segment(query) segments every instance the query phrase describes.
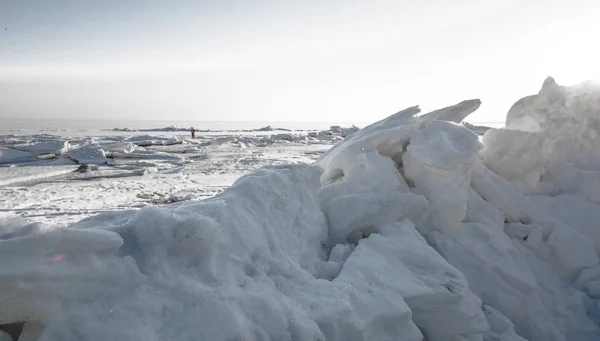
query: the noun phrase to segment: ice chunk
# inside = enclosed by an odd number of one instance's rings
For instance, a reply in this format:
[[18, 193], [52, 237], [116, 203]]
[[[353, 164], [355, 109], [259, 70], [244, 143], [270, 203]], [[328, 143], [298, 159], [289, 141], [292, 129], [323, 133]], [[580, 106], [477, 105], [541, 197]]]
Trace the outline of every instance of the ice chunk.
[[467, 207], [469, 178], [471, 169], [478, 160], [479, 143], [476, 135], [463, 126], [451, 123], [439, 121], [434, 121], [422, 130], [414, 134], [402, 159], [404, 167], [405, 176], [415, 184], [417, 192], [423, 194], [429, 201], [430, 205], [429, 209], [432, 219], [438, 227], [451, 227], [457, 225], [465, 218]]
[[324, 168], [325, 171], [323, 175], [322, 182], [326, 185], [344, 173], [343, 169], [349, 165], [353, 165], [358, 154], [376, 151], [382, 156], [391, 158], [397, 164], [401, 164], [401, 156], [413, 133], [418, 127], [416, 120], [412, 116], [420, 111], [417, 107], [412, 107], [402, 111], [383, 120], [375, 123], [364, 128], [354, 134], [349, 138], [329, 150], [320, 157], [316, 164]]
[[74, 167], [54, 166], [46, 166], [44, 164], [34, 167], [0, 167], [0, 186], [5, 186], [23, 184], [34, 184], [46, 180], [54, 178], [60, 178], [70, 173], [74, 170]]
[[538, 94], [526, 97], [518, 101], [512, 106], [507, 115], [506, 122], [506, 128], [528, 131], [549, 131], [553, 132], [567, 131], [576, 126], [586, 126], [593, 129], [598, 126], [600, 119], [597, 114], [600, 109], [600, 86], [592, 82], [587, 82], [569, 87], [560, 86], [550, 76], [545, 82]]
[[329, 223], [329, 235], [331, 240], [336, 243], [345, 241], [352, 232], [372, 226], [393, 222], [405, 217], [414, 217], [419, 215], [427, 206], [427, 201], [423, 196], [407, 193], [386, 191], [378, 193], [361, 193], [337, 196], [328, 203], [326, 212]]
[[600, 221], [600, 205], [592, 204], [580, 195], [568, 194], [565, 194], [552, 197], [544, 196], [535, 196], [531, 197], [533, 205], [531, 206], [532, 214], [542, 217], [547, 217], [561, 222], [579, 231], [589, 238], [593, 243], [598, 254], [600, 254], [600, 230], [597, 222]]
[[484, 341], [527, 341], [515, 333], [514, 328], [514, 324], [505, 316], [501, 312], [494, 308], [484, 304], [483, 309], [490, 326], [490, 330], [486, 333], [484, 337]]
[[574, 273], [582, 270], [586, 268], [596, 266], [599, 262], [594, 245], [587, 237], [578, 231], [568, 226], [557, 221], [547, 221], [546, 224], [552, 224], [552, 231], [547, 241], [548, 245], [552, 247], [557, 257], [565, 268], [569, 271]]
[[445, 170], [455, 170], [472, 164], [478, 157], [477, 153], [481, 147], [476, 135], [461, 125], [440, 121], [434, 121], [413, 135], [406, 151], [411, 154], [423, 164], [428, 166]]
[[167, 160], [171, 160], [180, 161], [184, 159], [182, 156], [164, 152], [154, 150], [136, 149], [131, 152], [125, 152], [123, 153], [114, 151], [109, 154], [114, 158], [137, 159], [148, 159]]
[[[600, 171], [600, 117], [597, 113], [600, 109], [600, 85], [589, 82], [568, 87], [560, 86], [549, 77], [538, 94], [518, 101], [507, 114], [507, 128], [534, 133], [503, 131], [489, 134], [499, 134], [491, 141], [483, 141], [490, 154], [485, 157], [490, 166], [501, 175], [507, 175], [509, 180], [525, 184], [530, 190], [535, 188], [536, 180], [542, 180], [538, 192], [550, 194], [583, 191], [590, 201], [595, 202], [599, 200], [594, 193], [600, 187], [599, 177], [592, 173]], [[503, 138], [510, 139], [511, 143], [501, 142]]]
[[483, 303], [494, 306], [515, 323], [518, 333], [529, 339], [540, 340], [558, 340], [565, 341], [560, 331], [551, 327], [553, 323], [553, 315], [546, 310], [544, 303], [536, 294], [537, 282], [530, 269], [525, 265], [524, 260], [501, 229], [481, 223], [466, 223], [459, 229], [455, 229], [450, 237], [438, 231], [431, 232], [428, 237], [428, 241], [442, 256], [463, 273], [469, 282], [469, 286], [473, 293], [482, 299]]
[[54, 154], [60, 154], [64, 153], [68, 150], [70, 146], [68, 141], [47, 139], [49, 140], [39, 140], [41, 141], [25, 144], [17, 144], [12, 146], [12, 148], [31, 153], [35, 155]]
[[347, 164], [341, 170], [339, 177], [330, 179], [331, 183], [320, 189], [319, 196], [329, 222], [329, 234], [332, 241], [336, 243], [345, 241], [354, 231], [377, 225], [395, 221], [403, 217], [416, 217], [423, 211], [428, 203], [424, 197], [410, 193], [408, 186], [390, 158], [383, 157], [377, 151], [356, 154], [353, 164]]
[[527, 212], [530, 206], [528, 198], [513, 185], [509, 182], [491, 171], [487, 168], [482, 166], [477, 166], [472, 169], [470, 183], [472, 187], [480, 196], [499, 210], [504, 214], [505, 218], [508, 222], [529, 222], [530, 218]]
[[491, 170], [525, 189], [531, 189], [537, 186], [546, 170], [550, 148], [547, 144], [545, 136], [541, 133], [535, 133], [503, 129], [491, 129], [484, 134], [482, 142], [484, 146], [481, 155], [485, 163]]
[[[379, 286], [373, 285], [369, 279], [360, 275], [347, 277], [343, 275], [330, 282], [320, 281], [304, 287], [300, 302], [308, 305], [306, 309], [310, 310], [326, 340], [352, 341], [371, 340], [392, 340], [401, 335], [404, 340], [413, 341], [423, 341], [423, 336], [412, 320], [411, 310], [406, 304], [399, 292], [390, 290], [378, 290]], [[292, 296], [298, 296], [295, 292]]]
[[353, 134], [360, 130], [357, 126], [353, 126], [349, 128], [338, 126], [331, 126], [329, 130], [331, 132], [339, 135], [344, 138]]
[[129, 142], [119, 142], [117, 143], [109, 144], [104, 147], [105, 152], [125, 153], [124, 154], [133, 152], [136, 148], [136, 144]]
[[461, 122], [464, 126], [478, 135], [484, 135], [488, 130], [493, 129], [493, 128], [485, 126], [475, 125], [472, 124], [467, 122]]
[[456, 105], [445, 108], [440, 109], [435, 111], [418, 117], [419, 121], [423, 124], [429, 124], [435, 120], [444, 121], [448, 121], [457, 123], [461, 123], [463, 119], [469, 115], [474, 112], [480, 107], [481, 103], [480, 99], [473, 99], [464, 101]]
[[39, 159], [32, 154], [33, 153], [13, 149], [0, 147], [0, 164], [12, 164], [26, 162], [33, 162]]
[[170, 137], [154, 136], [148, 135], [137, 135], [139, 136], [134, 136], [129, 139], [134, 145], [146, 147], [147, 146], [162, 145], [162, 146], [178, 144], [183, 143], [176, 136]]
[[319, 194], [323, 202], [327, 202], [337, 195], [349, 194], [362, 192], [385, 191], [392, 191], [409, 192], [409, 188], [391, 159], [382, 156], [377, 152], [368, 152], [355, 155], [353, 162], [339, 165], [339, 172], [329, 179], [327, 184], [321, 189]]
[[492, 205], [487, 202], [474, 190], [469, 186], [468, 191], [467, 212], [463, 222], [481, 222], [489, 224], [492, 226], [501, 226], [504, 222], [504, 214], [502, 213]]
[[[600, 330], [597, 320], [597, 316], [590, 308], [594, 304], [586, 294], [576, 289], [568, 283], [568, 279], [563, 279], [554, 264], [543, 259], [536, 254], [534, 250], [528, 248], [521, 243], [514, 241], [515, 247], [521, 252], [524, 263], [536, 278], [538, 285], [535, 295], [543, 301], [547, 312], [539, 316], [535, 323], [539, 325], [545, 322], [549, 331], [552, 324], [562, 335], [560, 340], [591, 340], [600, 339]], [[530, 339], [534, 338], [519, 331], [519, 322], [514, 318], [510, 318], [516, 327], [516, 331], [524, 337]], [[502, 313], [508, 317], [510, 316], [504, 312]]]
[[80, 164], [106, 164], [107, 162], [106, 156], [104, 150], [96, 146], [83, 146], [69, 151], [69, 156]]
[[435, 252], [416, 231], [410, 222], [405, 221], [401, 224], [396, 223], [379, 226], [381, 234], [373, 234], [361, 241], [344, 264], [342, 271], [335, 281], [344, 281], [355, 284], [359, 278], [364, 278], [369, 284], [371, 292], [378, 292], [388, 296], [389, 300], [404, 299], [411, 309], [415, 323], [424, 331], [429, 340], [449, 340], [451, 335], [471, 333], [481, 333], [487, 330], [488, 326], [480, 308], [481, 303], [478, 298], [471, 293], [463, 276]]

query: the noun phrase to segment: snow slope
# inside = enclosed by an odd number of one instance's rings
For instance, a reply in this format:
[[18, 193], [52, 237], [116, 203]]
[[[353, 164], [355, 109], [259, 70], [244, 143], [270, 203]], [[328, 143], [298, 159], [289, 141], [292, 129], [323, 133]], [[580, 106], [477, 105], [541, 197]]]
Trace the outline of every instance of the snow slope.
[[[411, 107], [352, 134], [320, 157], [314, 165], [285, 165], [265, 167], [238, 179], [232, 186], [212, 198], [97, 215], [66, 227], [50, 227], [7, 215], [0, 217], [0, 320], [4, 323], [26, 321], [25, 326], [41, 334], [40, 340], [383, 340], [501, 340], [588, 341], [600, 339], [600, 238], [596, 154], [598, 127], [594, 123], [597, 89], [578, 96], [579, 87], [565, 88], [547, 80], [539, 97], [528, 97], [510, 110], [506, 129], [487, 129], [482, 138], [460, 122], [479, 107], [479, 100], [470, 100], [420, 116], [418, 107]], [[228, 143], [243, 145], [248, 141], [230, 139], [202, 145], [217, 149]]]

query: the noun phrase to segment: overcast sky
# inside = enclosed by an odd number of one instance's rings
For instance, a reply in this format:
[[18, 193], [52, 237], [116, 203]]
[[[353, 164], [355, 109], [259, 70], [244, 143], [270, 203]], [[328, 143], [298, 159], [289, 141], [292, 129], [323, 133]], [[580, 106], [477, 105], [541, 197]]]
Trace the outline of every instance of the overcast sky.
[[0, 118], [87, 118], [169, 120], [310, 121], [375, 121], [408, 106], [420, 104], [424, 112], [472, 98], [480, 98], [484, 104], [470, 121], [503, 121], [507, 110], [519, 98], [538, 91], [546, 76], [551, 75], [562, 85], [600, 76], [599, 31], [600, 1], [594, 0], [343, 0], [220, 0], [216, 1], [154, 0], [1, 0], [0, 8]]

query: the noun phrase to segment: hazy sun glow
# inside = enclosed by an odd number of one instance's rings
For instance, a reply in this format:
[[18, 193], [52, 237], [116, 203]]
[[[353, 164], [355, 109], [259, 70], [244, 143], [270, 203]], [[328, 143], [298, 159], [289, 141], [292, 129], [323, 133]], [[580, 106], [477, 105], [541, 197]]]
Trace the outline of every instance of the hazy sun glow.
[[108, 1], [38, 0], [25, 2], [16, 1], [0, 3], [0, 25], [8, 29], [0, 32], [0, 117], [89, 118], [274, 121], [374, 121], [405, 107], [418, 104], [426, 111], [471, 98], [482, 98], [483, 106], [471, 119], [478, 121], [502, 121], [507, 110], [520, 97], [537, 92], [546, 76], [552, 75], [560, 84], [576, 83], [591, 78], [599, 78], [596, 18], [600, 17], [600, 5], [592, 1], [491, 0], [369, 1], [221, 1]]

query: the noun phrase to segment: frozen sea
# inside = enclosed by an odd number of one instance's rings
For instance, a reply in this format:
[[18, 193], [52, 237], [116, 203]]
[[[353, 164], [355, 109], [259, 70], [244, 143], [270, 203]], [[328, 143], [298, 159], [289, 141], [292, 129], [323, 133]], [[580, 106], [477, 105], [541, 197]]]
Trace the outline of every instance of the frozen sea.
[[[100, 212], [143, 207], [149, 205], [191, 199], [203, 199], [219, 193], [236, 179], [263, 166], [293, 163], [311, 163], [341, 139], [323, 140], [308, 140], [304, 138], [311, 132], [325, 131], [332, 126], [350, 127], [354, 125], [360, 127], [368, 125], [363, 122], [230, 122], [150, 121], [14, 119], [3, 119], [0, 128], [0, 147], [9, 147], [20, 144], [43, 144], [49, 141], [66, 142], [72, 150], [91, 143], [101, 146], [118, 144], [140, 136], [159, 139], [176, 138], [178, 143], [166, 145], [139, 146], [137, 153], [123, 154], [111, 159], [111, 164], [94, 166], [93, 172], [82, 174], [73, 172], [78, 168], [78, 162], [67, 155], [54, 157], [51, 150], [39, 159], [16, 163], [8, 162], [0, 163], [0, 195], [5, 198], [0, 205], [0, 211], [16, 213], [31, 220], [56, 225], [63, 225]], [[198, 131], [196, 140], [191, 140], [187, 127], [195, 127]], [[276, 134], [294, 134], [294, 141], [279, 139]], [[260, 131], [264, 126], [284, 130]], [[264, 142], [273, 135], [273, 141]], [[169, 132], [168, 127], [177, 128]], [[489, 126], [503, 124], [496, 122]]]
[[[49, 150], [34, 152], [34, 159], [0, 162], [0, 196], [5, 199], [0, 202], [0, 211], [14, 213], [32, 220], [55, 225], [63, 225], [100, 212], [139, 208], [144, 206], [192, 199], [199, 200], [219, 193], [239, 177], [266, 165], [310, 163], [339, 140], [307, 140], [307, 133], [329, 128], [332, 123], [230, 122], [192, 122], [168, 121], [148, 122], [48, 120], [3, 120], [0, 131], [0, 147], [9, 148], [20, 145], [41, 146], [52, 144]], [[92, 171], [84, 173], [74, 172], [80, 165], [63, 147], [74, 150], [91, 145], [102, 147], [118, 146], [125, 143], [125, 148], [135, 147], [133, 152], [112, 153], [109, 158], [81, 162], [94, 164]], [[180, 130], [166, 131], [165, 127], [190, 127], [210, 132], [198, 132], [195, 139], [191, 140], [189, 132]], [[262, 131], [257, 129], [268, 126], [286, 130]], [[292, 140], [286, 140], [289, 134], [294, 136]]]
[[169, 120], [155, 121], [133, 120], [104, 120], [82, 119], [26, 119], [2, 118], [0, 126], [0, 134], [17, 134], [21, 135], [45, 133], [61, 135], [88, 135], [93, 136], [111, 134], [115, 133], [114, 128], [122, 129], [126, 128], [133, 129], [160, 129], [172, 126], [180, 128], [188, 128], [193, 127], [198, 130], [209, 130], [215, 132], [225, 132], [249, 130], [257, 129], [268, 126], [290, 130], [303, 131], [309, 130], [314, 131], [327, 129], [335, 125], [347, 127], [354, 125], [365, 126], [371, 122], [278, 122], [242, 121], [187, 121]]

